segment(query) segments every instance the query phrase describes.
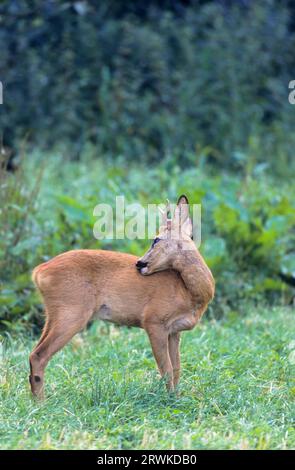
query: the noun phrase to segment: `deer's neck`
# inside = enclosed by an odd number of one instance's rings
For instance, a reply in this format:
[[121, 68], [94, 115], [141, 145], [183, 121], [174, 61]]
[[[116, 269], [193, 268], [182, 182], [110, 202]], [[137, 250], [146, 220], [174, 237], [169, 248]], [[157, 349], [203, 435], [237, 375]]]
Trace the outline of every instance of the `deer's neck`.
[[211, 301], [214, 295], [214, 279], [210, 270], [202, 257], [198, 251], [183, 251], [179, 257], [174, 263], [173, 268], [179, 272], [187, 289], [191, 295], [193, 302], [200, 304], [206, 304]]

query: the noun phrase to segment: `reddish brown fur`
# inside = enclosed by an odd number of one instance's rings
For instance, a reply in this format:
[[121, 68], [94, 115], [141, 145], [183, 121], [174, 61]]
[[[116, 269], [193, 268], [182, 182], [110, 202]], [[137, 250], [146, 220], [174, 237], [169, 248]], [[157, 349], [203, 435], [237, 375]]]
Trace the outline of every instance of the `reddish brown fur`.
[[[154, 355], [161, 375], [167, 377], [167, 386], [170, 391], [178, 384], [180, 368], [179, 341], [181, 331], [192, 329], [200, 318], [214, 294], [214, 281], [211, 273], [197, 249], [182, 251], [178, 241], [176, 252], [171, 263], [166, 266], [163, 261], [163, 271], [158, 270], [153, 275], [142, 275], [135, 268], [138, 258], [129, 254], [99, 250], [78, 250], [66, 252], [35, 268], [32, 277], [43, 297], [45, 307], [46, 321], [40, 340], [30, 356], [31, 375], [30, 380], [32, 393], [40, 398], [43, 394], [43, 386], [44, 370], [51, 356], [60, 349], [93, 318], [99, 318], [116, 324], [140, 327], [145, 329], [149, 337]], [[152, 273], [152, 263], [150, 263], [150, 274]], [[172, 242], [166, 241], [169, 248]]]

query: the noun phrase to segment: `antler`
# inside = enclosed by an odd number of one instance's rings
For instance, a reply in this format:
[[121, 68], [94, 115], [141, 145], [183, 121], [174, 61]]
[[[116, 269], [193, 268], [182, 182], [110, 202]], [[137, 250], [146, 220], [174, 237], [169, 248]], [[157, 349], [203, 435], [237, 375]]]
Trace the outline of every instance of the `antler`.
[[[167, 228], [170, 229], [171, 229], [172, 218], [170, 202], [168, 198], [166, 201], [166, 218]], [[168, 216], [169, 213], [169, 218]]]
[[[171, 226], [171, 219], [172, 221], [171, 212], [171, 208], [169, 199], [166, 199], [166, 206], [164, 210], [160, 207], [159, 206], [159, 210], [162, 215], [162, 225], [164, 226], [168, 225], [167, 226], [169, 229]], [[169, 213], [169, 218], [168, 216]]]

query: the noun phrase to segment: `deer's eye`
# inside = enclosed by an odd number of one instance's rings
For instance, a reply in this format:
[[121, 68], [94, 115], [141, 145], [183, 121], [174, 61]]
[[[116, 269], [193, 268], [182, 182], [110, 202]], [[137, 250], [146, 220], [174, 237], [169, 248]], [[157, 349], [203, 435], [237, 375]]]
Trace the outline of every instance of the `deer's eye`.
[[160, 238], [155, 238], [152, 244], [152, 249], [156, 244], [157, 243], [160, 241]]

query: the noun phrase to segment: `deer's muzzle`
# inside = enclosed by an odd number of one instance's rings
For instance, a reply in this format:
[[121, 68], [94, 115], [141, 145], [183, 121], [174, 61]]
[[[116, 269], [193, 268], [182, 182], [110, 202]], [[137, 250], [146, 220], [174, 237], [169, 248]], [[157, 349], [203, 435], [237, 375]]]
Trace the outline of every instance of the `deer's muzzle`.
[[147, 262], [143, 262], [140, 260], [138, 260], [136, 264], [136, 268], [139, 270], [141, 270], [143, 268], [147, 267]]

